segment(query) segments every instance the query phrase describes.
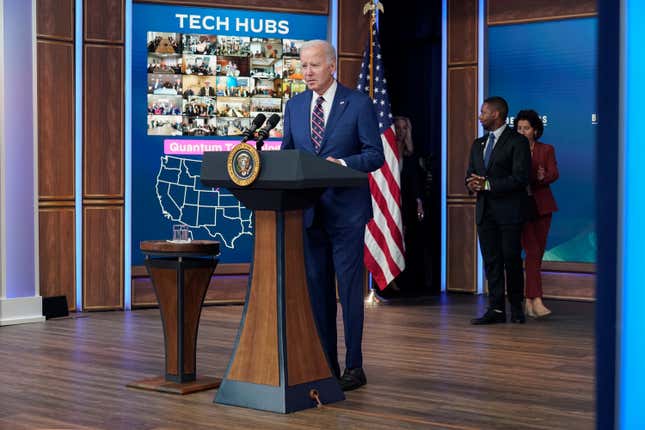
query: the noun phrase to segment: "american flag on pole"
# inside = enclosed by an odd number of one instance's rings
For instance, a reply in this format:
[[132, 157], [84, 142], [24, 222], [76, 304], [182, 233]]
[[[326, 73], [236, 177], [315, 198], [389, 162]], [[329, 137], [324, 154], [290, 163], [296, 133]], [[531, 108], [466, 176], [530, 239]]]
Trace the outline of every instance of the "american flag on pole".
[[[402, 228], [399, 157], [393, 122], [384, 74], [381, 52], [376, 26], [373, 22], [371, 30], [373, 32], [364, 54], [357, 89], [370, 95], [370, 83], [373, 89], [373, 102], [376, 109], [385, 158], [384, 166], [369, 175], [369, 183], [374, 217], [369, 221], [365, 233], [364, 261], [378, 287], [382, 290], [404, 270], [405, 264]], [[370, 77], [370, 66], [373, 73]]]

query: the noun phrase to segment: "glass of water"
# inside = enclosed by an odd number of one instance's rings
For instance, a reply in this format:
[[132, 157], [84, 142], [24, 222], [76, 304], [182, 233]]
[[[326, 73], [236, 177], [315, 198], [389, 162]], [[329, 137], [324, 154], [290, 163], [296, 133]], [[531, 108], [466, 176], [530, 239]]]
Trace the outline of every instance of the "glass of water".
[[182, 231], [182, 225], [176, 224], [174, 225], [173, 226], [173, 231], [172, 240], [173, 242], [177, 242], [181, 241]]
[[181, 228], [181, 241], [186, 242], [190, 242], [190, 232], [188, 226], [182, 225]]

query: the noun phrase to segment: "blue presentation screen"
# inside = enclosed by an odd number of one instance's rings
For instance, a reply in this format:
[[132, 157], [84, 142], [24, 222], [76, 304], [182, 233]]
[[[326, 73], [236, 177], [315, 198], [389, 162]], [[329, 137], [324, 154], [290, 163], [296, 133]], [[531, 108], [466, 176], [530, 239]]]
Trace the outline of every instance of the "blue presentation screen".
[[[220, 261], [224, 263], [250, 262], [253, 230], [251, 212], [240, 204], [227, 190], [206, 188], [200, 184], [201, 157], [204, 151], [227, 151], [240, 140], [240, 135], [257, 114], [282, 115], [287, 100], [306, 89], [299, 61], [299, 48], [305, 40], [327, 38], [327, 16], [142, 4], [134, 3], [133, 9], [132, 84], [132, 203], [132, 265], [143, 265], [143, 256], [139, 251], [140, 240], [171, 239], [173, 224], [188, 226], [193, 239], [220, 240], [222, 252]], [[264, 149], [278, 149], [283, 128], [281, 122], [271, 133], [272, 139], [266, 142]]]
[[560, 210], [554, 213], [544, 260], [594, 263], [596, 259], [594, 170], [597, 122], [596, 84], [597, 80], [597, 18], [584, 18], [538, 23], [504, 25], [490, 27], [488, 31], [488, 95], [500, 95], [509, 102], [511, 122], [520, 109], [534, 109], [542, 116], [545, 128], [541, 141], [555, 146], [560, 178], [551, 187]]

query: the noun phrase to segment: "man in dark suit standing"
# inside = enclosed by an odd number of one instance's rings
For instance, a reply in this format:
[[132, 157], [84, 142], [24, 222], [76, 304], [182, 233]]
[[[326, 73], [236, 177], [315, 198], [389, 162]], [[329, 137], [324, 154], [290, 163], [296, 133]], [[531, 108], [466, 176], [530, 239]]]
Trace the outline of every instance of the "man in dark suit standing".
[[210, 81], [206, 81], [204, 82], [205, 86], [201, 88], [199, 94], [201, 96], [215, 96], [215, 88], [210, 85]]
[[[358, 388], [366, 383], [362, 360], [363, 300], [363, 253], [365, 225], [372, 215], [369, 187], [365, 186], [356, 188], [328, 188], [315, 205], [304, 212], [305, 240], [305, 259], [310, 298], [322, 344], [333, 372], [340, 381], [341, 387], [346, 391]], [[375, 171], [385, 162], [376, 114], [371, 99], [364, 94], [347, 88], [336, 82], [333, 75], [336, 69], [336, 52], [327, 41], [317, 40], [304, 43], [300, 50], [301, 67], [308, 90], [292, 98], [286, 105], [284, 116], [284, 133], [282, 149], [298, 149], [311, 152], [329, 161], [365, 172]], [[334, 273], [338, 282], [338, 292], [342, 308], [346, 349], [345, 370], [341, 377], [337, 351], [336, 317], [337, 313]]]
[[506, 125], [508, 110], [507, 102], [502, 97], [490, 97], [485, 100], [481, 108], [479, 119], [481, 124], [488, 134], [475, 140], [471, 148], [469, 166], [466, 175], [466, 185], [469, 191], [477, 195], [476, 210], [476, 220], [480, 245], [488, 282], [489, 296], [489, 307], [484, 315], [471, 321], [472, 324], [489, 324], [506, 322], [505, 302], [505, 282], [511, 313], [511, 323], [525, 323], [525, 317], [522, 306], [524, 285], [521, 252], [521, 232], [524, 219], [524, 211], [531, 164], [529, 143], [525, 137]]

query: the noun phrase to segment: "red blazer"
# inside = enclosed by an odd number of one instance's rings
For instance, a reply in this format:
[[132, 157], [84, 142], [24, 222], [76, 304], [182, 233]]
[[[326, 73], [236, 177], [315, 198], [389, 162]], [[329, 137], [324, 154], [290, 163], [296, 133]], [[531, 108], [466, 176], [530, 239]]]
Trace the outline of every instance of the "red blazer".
[[[534, 197], [539, 215], [545, 215], [557, 211], [558, 208], [552, 192], [549, 185], [558, 179], [559, 175], [555, 155], [555, 151], [552, 145], [536, 142], [533, 149], [531, 162], [530, 183], [531, 190]], [[538, 166], [542, 166], [545, 170], [545, 175], [542, 181], [537, 179]]]

